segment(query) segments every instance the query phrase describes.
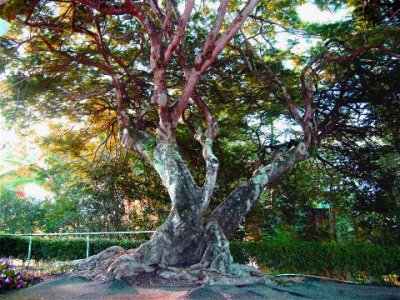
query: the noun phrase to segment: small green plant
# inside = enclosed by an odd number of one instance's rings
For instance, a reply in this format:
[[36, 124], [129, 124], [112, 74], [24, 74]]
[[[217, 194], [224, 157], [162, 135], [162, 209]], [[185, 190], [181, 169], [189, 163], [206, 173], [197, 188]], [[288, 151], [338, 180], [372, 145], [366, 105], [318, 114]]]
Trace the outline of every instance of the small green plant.
[[275, 278], [275, 282], [279, 285], [284, 286], [288, 286], [293, 285], [297, 283], [296, 281], [282, 278]]
[[151, 157], [153, 157], [153, 152], [155, 148], [157, 145], [156, 141], [152, 140], [145, 142], [144, 148], [145, 152]]
[[72, 265], [67, 263], [62, 263], [64, 264], [52, 264], [49, 266], [40, 271], [39, 270], [40, 274], [48, 276], [64, 274], [69, 272], [73, 270], [73, 266]]

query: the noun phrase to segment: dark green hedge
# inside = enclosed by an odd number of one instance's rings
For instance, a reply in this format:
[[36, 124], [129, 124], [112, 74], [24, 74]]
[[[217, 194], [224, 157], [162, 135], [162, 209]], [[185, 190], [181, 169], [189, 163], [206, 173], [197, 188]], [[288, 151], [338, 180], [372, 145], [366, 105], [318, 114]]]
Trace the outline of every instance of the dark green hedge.
[[[392, 247], [370, 244], [360, 244], [338, 245], [314, 242], [290, 241], [277, 241], [272, 240], [257, 242], [245, 242], [231, 241], [231, 251], [235, 261], [241, 263], [246, 263], [252, 260], [261, 266], [267, 266], [280, 273], [301, 273], [336, 276], [339, 274], [363, 272], [371, 276], [378, 276], [393, 273], [400, 274], [400, 247]], [[84, 238], [33, 238], [31, 259], [42, 260], [54, 259], [63, 261], [84, 258], [86, 254], [86, 242]], [[24, 237], [0, 236], [0, 257], [7, 257], [26, 258], [28, 247], [28, 238]], [[99, 239], [90, 239], [90, 255], [95, 254], [111, 246], [116, 245], [129, 249], [137, 247], [144, 241]]]
[[[48, 260], [53, 259], [62, 261], [78, 259], [86, 257], [86, 240], [83, 238], [41, 238], [37, 237], [32, 239], [32, 245], [31, 258], [38, 260]], [[4, 257], [27, 258], [28, 244], [29, 239], [26, 237], [0, 236], [0, 257]], [[90, 245], [89, 252], [91, 256], [107, 248], [115, 245], [120, 246], [126, 249], [137, 248], [144, 241], [126, 240], [115, 240], [94, 238], [90, 240]]]
[[400, 247], [390, 247], [365, 243], [361, 244], [338, 245], [316, 242], [288, 241], [272, 241], [250, 242], [239, 242], [235, 241], [231, 242], [231, 251], [234, 258], [237, 262], [246, 263], [251, 260], [257, 262], [257, 264], [267, 266], [281, 273], [300, 273], [321, 275], [322, 274], [337, 276], [339, 274], [355, 274], [363, 272], [370, 276], [379, 276], [381, 275], [400, 272]]

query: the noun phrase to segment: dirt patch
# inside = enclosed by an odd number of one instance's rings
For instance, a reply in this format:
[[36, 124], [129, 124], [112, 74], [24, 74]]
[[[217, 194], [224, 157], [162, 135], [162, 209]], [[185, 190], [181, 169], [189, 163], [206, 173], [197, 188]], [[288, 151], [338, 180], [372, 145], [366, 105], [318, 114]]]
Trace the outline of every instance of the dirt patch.
[[35, 300], [71, 300], [78, 299], [82, 300], [141, 299], [157, 299], [170, 300], [174, 299], [185, 300], [192, 300], [199, 299], [214, 300], [241, 299], [245, 300], [278, 299], [363, 299], [372, 299], [389, 300], [400, 299], [400, 288], [395, 288], [357, 285], [326, 281], [321, 279], [297, 278], [293, 284], [285, 286], [272, 282], [265, 284], [241, 287], [218, 285], [187, 286], [171, 285], [162, 285], [148, 284], [137, 286], [129, 286], [125, 282], [117, 280], [105, 282], [91, 281], [79, 276], [74, 276], [41, 283], [32, 287], [0, 295], [0, 299]]
[[79, 276], [63, 278], [41, 283], [26, 289], [11, 292], [0, 296], [1, 299], [36, 300], [51, 300], [55, 299], [60, 300], [69, 300], [73, 299], [92, 300], [105, 299], [109, 300], [114, 299], [176, 299], [185, 294], [189, 288], [185, 287], [164, 287], [150, 288], [130, 286], [123, 282], [118, 280], [103, 282], [91, 281]]

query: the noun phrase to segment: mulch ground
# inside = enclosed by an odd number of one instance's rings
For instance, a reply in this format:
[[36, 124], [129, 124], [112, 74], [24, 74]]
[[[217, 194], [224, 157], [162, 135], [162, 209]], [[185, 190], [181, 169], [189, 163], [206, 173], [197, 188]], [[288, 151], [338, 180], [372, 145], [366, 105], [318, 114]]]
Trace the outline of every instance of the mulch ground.
[[400, 288], [369, 286], [334, 282], [320, 279], [304, 278], [287, 278], [284, 285], [280, 285], [273, 282], [269, 284], [243, 287], [236, 287], [216, 285], [206, 285], [197, 287], [173, 285], [148, 286], [130, 286], [121, 281], [103, 282], [94, 282], [78, 276], [73, 277], [59, 278], [38, 284], [28, 288], [0, 295], [0, 299], [35, 300], [70, 300], [75, 299], [86, 300], [117, 299], [141, 299], [145, 300], [160, 299], [166, 300], [173, 299], [197, 299], [214, 300], [241, 299], [245, 300], [262, 299], [368, 299], [390, 300], [400, 299]]

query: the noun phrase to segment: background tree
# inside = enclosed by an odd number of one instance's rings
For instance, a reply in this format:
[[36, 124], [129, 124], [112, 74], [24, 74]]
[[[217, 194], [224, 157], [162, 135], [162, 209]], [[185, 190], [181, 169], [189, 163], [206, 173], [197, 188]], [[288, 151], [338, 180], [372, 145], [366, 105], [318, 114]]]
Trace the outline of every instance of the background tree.
[[40, 202], [33, 198], [26, 195], [23, 188], [24, 184], [40, 183], [41, 181], [35, 175], [33, 171], [34, 165], [29, 165], [27, 166], [21, 166], [16, 170], [5, 172], [0, 175], [0, 232], [11, 233], [18, 233], [33, 232], [42, 228], [43, 224], [43, 218], [45, 213]]

